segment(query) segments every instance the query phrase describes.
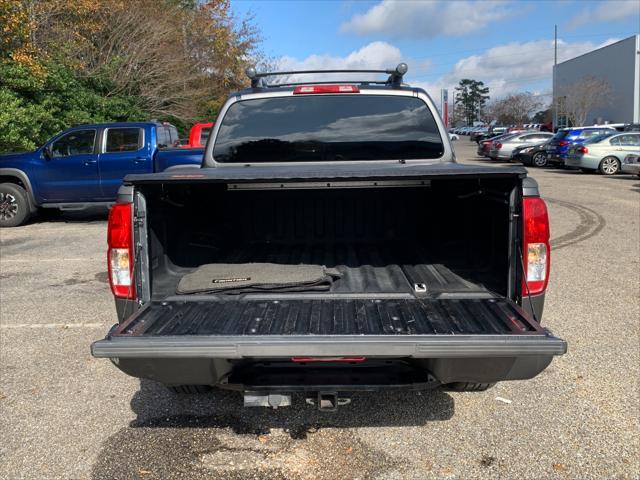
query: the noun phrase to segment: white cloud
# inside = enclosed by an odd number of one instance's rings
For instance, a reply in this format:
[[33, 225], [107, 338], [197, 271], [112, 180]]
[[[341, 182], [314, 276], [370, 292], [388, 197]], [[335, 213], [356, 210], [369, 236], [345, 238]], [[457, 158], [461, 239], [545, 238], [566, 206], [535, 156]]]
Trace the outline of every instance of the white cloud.
[[[286, 56], [279, 59], [278, 66], [280, 71], [301, 70], [350, 69], [372, 69], [376, 70], [393, 68], [402, 61], [409, 63], [411, 69], [418, 72], [425, 72], [429, 67], [430, 61], [413, 62], [404, 57], [400, 49], [386, 42], [376, 41], [350, 53], [344, 57], [327, 55], [311, 55], [303, 59]], [[340, 74], [330, 75], [315, 75], [314, 79], [327, 81], [338, 80], [373, 80], [385, 78], [374, 74], [358, 74], [350, 75]], [[308, 77], [289, 76], [286, 80], [290, 82], [297, 81], [307, 81]]]
[[[448, 88], [452, 97], [454, 88], [463, 77], [482, 81], [490, 87], [491, 98], [498, 98], [515, 91], [530, 90], [544, 91], [544, 84], [551, 88], [552, 71], [554, 52], [552, 39], [521, 43], [516, 42], [490, 48], [481, 53], [462, 58], [450, 67], [431, 72], [431, 62], [428, 58], [420, 61], [406, 57], [399, 48], [386, 42], [373, 42], [344, 56], [320, 55], [311, 55], [303, 59], [284, 57], [279, 60], [279, 70], [371, 69], [379, 69], [392, 68], [402, 61], [406, 61], [410, 69], [405, 79], [412, 85], [423, 88], [437, 101], [441, 88]], [[589, 42], [569, 42], [559, 39], [558, 44], [558, 61], [563, 61], [617, 41], [617, 39], [610, 39], [600, 44]], [[384, 75], [378, 76], [374, 74], [356, 74], [352, 75], [340, 74], [313, 75], [313, 79], [323, 81], [384, 79]], [[310, 76], [291, 76], [278, 81], [310, 81]], [[267, 79], [271, 83], [275, 83], [276, 79]]]
[[573, 29], [588, 24], [615, 21], [624, 20], [635, 17], [636, 21], [636, 26], [640, 20], [640, 2], [637, 0], [611, 0], [599, 2], [597, 7], [591, 7], [585, 8], [568, 22], [567, 27]]
[[462, 1], [458, 2], [436, 1], [423, 2], [419, 1], [383, 0], [362, 14], [356, 14], [348, 21], [342, 24], [341, 28], [343, 32], [354, 33], [360, 35], [375, 35], [386, 34], [393, 38], [432, 38], [440, 35], [453, 36], [460, 36], [481, 30], [491, 23], [501, 20], [512, 14], [512, 10], [507, 2], [493, 1]]
[[[491, 48], [480, 54], [462, 58], [453, 67], [450, 71], [444, 72], [437, 78], [428, 82], [407, 78], [410, 83], [430, 89], [434, 95], [441, 88], [453, 89], [462, 78], [469, 78], [482, 81], [490, 87], [490, 94], [492, 98], [498, 98], [512, 92], [524, 89], [530, 85], [538, 85], [547, 82], [550, 87], [554, 57], [553, 40], [541, 40], [532, 42], [518, 43], [512, 43]], [[558, 40], [558, 62], [563, 61], [617, 41], [617, 39], [610, 39], [600, 44], [596, 44], [589, 42], [578, 42], [570, 43], [562, 40]]]

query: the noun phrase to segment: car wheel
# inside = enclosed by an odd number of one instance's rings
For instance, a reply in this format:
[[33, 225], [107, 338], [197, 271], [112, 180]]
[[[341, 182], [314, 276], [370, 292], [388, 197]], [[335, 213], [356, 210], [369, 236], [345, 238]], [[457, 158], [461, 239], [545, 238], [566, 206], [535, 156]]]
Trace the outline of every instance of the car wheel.
[[15, 227], [24, 224], [30, 216], [30, 210], [27, 193], [21, 186], [11, 183], [2, 183], [0, 186], [0, 227]]
[[533, 160], [533, 165], [540, 168], [546, 167], [548, 163], [548, 160], [547, 155], [541, 152], [537, 152], [533, 157], [532, 162]]
[[456, 383], [445, 384], [444, 387], [445, 389], [450, 391], [465, 392], [475, 392], [484, 391], [494, 386], [496, 383], [484, 383], [462, 382], [454, 382]]
[[600, 173], [604, 175], [614, 175], [620, 171], [620, 162], [616, 157], [610, 156], [605, 158], [600, 162], [599, 169]]

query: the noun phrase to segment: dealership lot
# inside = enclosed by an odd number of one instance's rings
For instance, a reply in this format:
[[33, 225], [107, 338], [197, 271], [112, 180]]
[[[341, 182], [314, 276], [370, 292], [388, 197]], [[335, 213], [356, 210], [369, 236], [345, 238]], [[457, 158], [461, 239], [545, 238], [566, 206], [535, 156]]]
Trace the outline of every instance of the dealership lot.
[[[151, 382], [126, 377], [106, 360], [94, 360], [89, 353], [90, 342], [103, 337], [116, 318], [106, 276], [105, 251], [106, 214], [100, 210], [0, 231], [0, 422], [0, 478], [221, 478], [636, 478], [640, 467], [640, 340], [639, 333], [640, 303], [640, 178], [627, 175], [608, 177], [554, 169], [530, 169], [550, 207], [552, 235], [552, 274], [543, 323], [569, 343], [569, 350], [535, 380], [500, 384], [480, 394], [447, 392], [360, 394], [336, 413], [319, 413], [296, 397], [293, 407], [276, 410], [243, 409], [240, 395], [230, 392], [191, 396], [176, 395]], [[475, 163], [494, 163], [475, 159], [475, 144], [463, 137], [454, 145], [460, 161]]]

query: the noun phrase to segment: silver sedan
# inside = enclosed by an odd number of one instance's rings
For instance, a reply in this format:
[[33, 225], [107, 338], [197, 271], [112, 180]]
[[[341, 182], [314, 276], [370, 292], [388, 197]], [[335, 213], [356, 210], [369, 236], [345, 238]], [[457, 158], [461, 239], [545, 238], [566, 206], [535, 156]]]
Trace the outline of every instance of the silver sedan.
[[640, 133], [631, 132], [608, 135], [602, 135], [590, 138], [586, 140], [581, 144], [577, 144], [570, 147], [565, 160], [565, 166], [571, 168], [578, 168], [585, 172], [592, 172], [597, 170], [604, 175], [613, 175], [621, 171], [622, 161], [629, 155], [640, 155]]
[[520, 146], [529, 144], [534, 145], [550, 140], [554, 135], [554, 133], [533, 131], [529, 131], [525, 132], [521, 132], [505, 139], [501, 140], [497, 140], [493, 142], [489, 153], [489, 157], [494, 160], [510, 160], [515, 149]]

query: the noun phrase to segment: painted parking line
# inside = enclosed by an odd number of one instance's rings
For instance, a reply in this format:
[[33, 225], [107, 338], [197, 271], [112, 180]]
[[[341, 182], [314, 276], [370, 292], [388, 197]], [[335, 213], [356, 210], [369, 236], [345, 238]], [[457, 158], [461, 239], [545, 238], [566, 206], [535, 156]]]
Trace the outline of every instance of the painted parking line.
[[63, 329], [72, 328], [102, 328], [109, 327], [109, 325], [104, 323], [35, 323], [31, 324], [23, 323], [18, 324], [4, 324], [0, 325], [0, 330], [15, 329], [52, 329], [59, 328]]

